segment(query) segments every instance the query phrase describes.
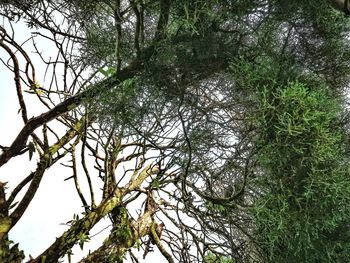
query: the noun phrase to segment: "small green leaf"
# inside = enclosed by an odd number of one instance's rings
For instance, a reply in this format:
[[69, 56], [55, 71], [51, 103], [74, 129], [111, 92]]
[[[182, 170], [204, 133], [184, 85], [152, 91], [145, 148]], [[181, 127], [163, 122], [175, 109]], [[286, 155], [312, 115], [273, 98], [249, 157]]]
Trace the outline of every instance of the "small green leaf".
[[105, 71], [105, 69], [101, 67], [101, 68], [98, 69], [98, 71], [104, 75], [106, 77], [108, 77], [112, 75], [116, 72], [116, 69], [113, 67], [108, 67]]
[[30, 89], [36, 90], [37, 89], [42, 87], [42, 85], [37, 81], [36, 81], [31, 85]]
[[97, 70], [105, 76], [109, 75], [108, 74], [102, 67]]
[[29, 142], [28, 146], [29, 152], [29, 160], [31, 160], [33, 156], [33, 154], [35, 151], [35, 146], [33, 142]]
[[113, 75], [116, 71], [116, 69], [114, 67], [110, 67], [106, 70], [107, 76], [109, 76]]
[[67, 109], [70, 111], [76, 108], [77, 106], [77, 104], [73, 103], [69, 105], [68, 105]]

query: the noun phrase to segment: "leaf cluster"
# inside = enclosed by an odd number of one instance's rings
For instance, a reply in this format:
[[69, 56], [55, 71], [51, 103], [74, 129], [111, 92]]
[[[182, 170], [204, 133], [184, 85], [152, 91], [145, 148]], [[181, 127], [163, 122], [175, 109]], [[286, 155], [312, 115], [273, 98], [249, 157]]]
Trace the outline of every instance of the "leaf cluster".
[[291, 82], [288, 86], [279, 88], [275, 91], [269, 91], [265, 86], [259, 91], [260, 111], [258, 115], [261, 134], [257, 142], [259, 149], [259, 164], [265, 173], [257, 181], [261, 194], [252, 210], [256, 224], [256, 236], [261, 250], [266, 262], [347, 262], [350, 246], [344, 239], [349, 237], [350, 233], [347, 228], [350, 211], [348, 205], [350, 198], [348, 159], [344, 153], [344, 133], [338, 121], [339, 115], [339, 102], [335, 99], [330, 97], [328, 92], [322, 87], [311, 89], [299, 82]]

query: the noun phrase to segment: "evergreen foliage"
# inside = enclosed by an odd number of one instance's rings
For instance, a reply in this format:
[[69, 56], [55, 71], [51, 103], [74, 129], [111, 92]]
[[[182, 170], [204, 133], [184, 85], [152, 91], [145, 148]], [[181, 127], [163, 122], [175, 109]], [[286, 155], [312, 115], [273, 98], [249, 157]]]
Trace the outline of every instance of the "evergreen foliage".
[[[80, 262], [123, 262], [125, 258], [136, 261], [133, 252], [138, 253], [143, 249], [145, 258], [155, 245], [168, 262], [283, 263], [350, 262], [350, 217], [349, 116], [347, 103], [350, 69], [349, 18], [333, 9], [328, 0], [221, 0], [111, 0], [85, 1], [71, 0], [53, 1], [39, 0], [34, 1], [0, 1], [0, 14], [11, 23], [19, 19], [25, 21], [30, 30], [40, 30], [35, 35], [53, 43], [58, 52], [56, 61], [46, 60], [36, 46], [36, 52], [53, 75], [51, 82], [40, 86], [31, 71], [34, 66], [26, 52], [4, 28], [0, 27], [0, 47], [7, 51], [15, 66], [7, 66], [20, 82], [48, 108], [48, 112], [33, 118], [28, 118], [21, 86], [15, 81], [24, 127], [10, 147], [1, 146], [0, 165], [28, 151], [31, 161], [38, 160], [37, 169], [21, 182], [9, 197], [4, 184], [0, 182], [0, 217], [2, 221], [0, 259], [18, 263], [24, 255], [7, 235], [20, 219], [32, 201], [48, 168], [70, 157], [64, 167], [71, 169], [70, 175], [85, 211], [74, 217], [67, 230], [32, 262], [56, 262], [65, 255], [71, 256], [73, 246], [90, 241], [90, 230], [107, 215], [113, 227], [101, 246]], [[80, 172], [86, 177], [89, 190], [79, 187]], [[52, 124], [53, 119], [67, 131], [62, 137]], [[26, 192], [21, 199], [17, 193]], [[101, 198], [97, 203], [95, 193]], [[79, 149], [81, 158], [76, 158]]]
[[323, 87], [311, 89], [304, 84], [292, 81], [288, 86], [278, 88], [273, 93], [265, 86], [259, 93], [260, 111], [258, 115], [259, 120], [258, 159], [264, 174], [256, 179], [261, 196], [256, 202], [252, 210], [255, 218], [257, 241], [264, 255], [265, 262], [347, 262], [347, 256], [350, 252], [349, 243], [344, 241], [350, 239], [350, 232], [348, 226], [350, 215], [349, 201], [350, 195], [349, 160], [344, 151], [344, 133], [339, 126], [339, 105], [337, 101], [329, 96]]

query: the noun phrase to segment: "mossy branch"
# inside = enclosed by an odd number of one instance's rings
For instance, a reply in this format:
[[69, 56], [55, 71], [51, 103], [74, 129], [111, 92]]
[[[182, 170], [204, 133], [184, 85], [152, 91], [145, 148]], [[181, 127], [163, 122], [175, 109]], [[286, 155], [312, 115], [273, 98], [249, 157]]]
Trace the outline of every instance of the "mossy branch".
[[161, 242], [156, 230], [157, 226], [157, 225], [154, 221], [153, 224], [151, 226], [151, 234], [154, 241], [159, 250], [162, 254], [167, 260], [168, 262], [173, 263], [174, 263], [174, 261], [170, 254], [168, 253]]

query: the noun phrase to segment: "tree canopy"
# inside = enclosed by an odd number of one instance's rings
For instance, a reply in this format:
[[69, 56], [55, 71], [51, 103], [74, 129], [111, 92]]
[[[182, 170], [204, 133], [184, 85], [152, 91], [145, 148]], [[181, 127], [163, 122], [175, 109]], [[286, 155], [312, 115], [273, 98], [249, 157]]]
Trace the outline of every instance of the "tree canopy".
[[[19, 176], [18, 183], [9, 188], [0, 176], [0, 262], [21, 262], [31, 251], [21, 251], [21, 245], [11, 241], [11, 231], [25, 214], [51, 168], [61, 165], [65, 183], [73, 185], [82, 206], [66, 225], [66, 230], [40, 253], [27, 258], [28, 263], [71, 261], [72, 249], [94, 241], [92, 231], [100, 221], [108, 220], [109, 230], [102, 233], [105, 239], [96, 250], [88, 252], [79, 262], [141, 262], [154, 253], [161, 254], [164, 262], [349, 262], [350, 216], [349, 138], [347, 97], [350, 68], [349, 18], [332, 7], [335, 1], [231, 0], [88, 0], [32, 1], [2, 0], [0, 4], [0, 13], [4, 21], [0, 28], [0, 47], [6, 54], [1, 60], [14, 79], [12, 88], [16, 90], [23, 126], [11, 144], [1, 146], [0, 167], [25, 155], [29, 155], [29, 163], [37, 162], [35, 170]], [[11, 26], [24, 22], [31, 34], [30, 45], [16, 41], [18, 32]], [[48, 45], [57, 53], [47, 56], [43, 50]], [[33, 116], [32, 108], [41, 106], [42, 112]], [[46, 67], [45, 73], [38, 70], [39, 64]]]

